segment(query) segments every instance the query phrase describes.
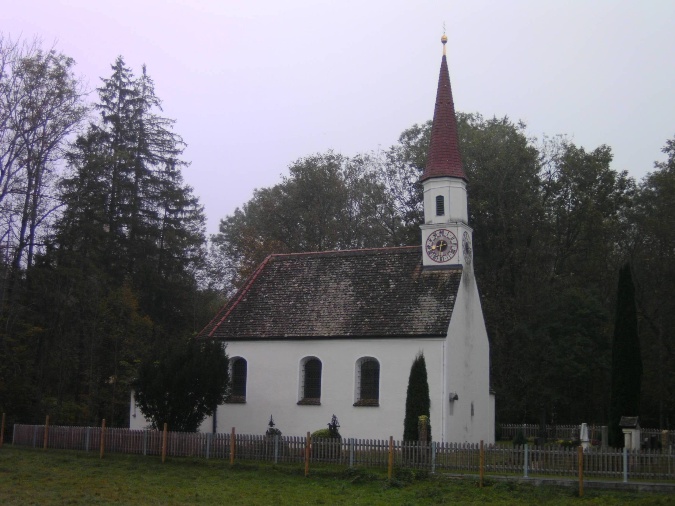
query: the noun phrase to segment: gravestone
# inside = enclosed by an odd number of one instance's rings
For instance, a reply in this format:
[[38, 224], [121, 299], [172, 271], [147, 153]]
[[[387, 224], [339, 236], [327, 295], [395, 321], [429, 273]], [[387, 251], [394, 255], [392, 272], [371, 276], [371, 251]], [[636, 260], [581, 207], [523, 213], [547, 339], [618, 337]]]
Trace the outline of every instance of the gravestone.
[[580, 439], [581, 445], [585, 451], [590, 447], [590, 443], [587, 423], [582, 423], [580, 427]]

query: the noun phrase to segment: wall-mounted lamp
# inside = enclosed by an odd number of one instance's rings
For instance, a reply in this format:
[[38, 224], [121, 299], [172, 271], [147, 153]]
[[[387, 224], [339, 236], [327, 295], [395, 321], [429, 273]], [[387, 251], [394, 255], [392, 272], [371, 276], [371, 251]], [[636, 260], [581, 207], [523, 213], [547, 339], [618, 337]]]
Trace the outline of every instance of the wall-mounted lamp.
[[453, 392], [452, 391], [449, 395], [449, 402], [453, 402], [458, 400], [458, 396], [457, 393]]

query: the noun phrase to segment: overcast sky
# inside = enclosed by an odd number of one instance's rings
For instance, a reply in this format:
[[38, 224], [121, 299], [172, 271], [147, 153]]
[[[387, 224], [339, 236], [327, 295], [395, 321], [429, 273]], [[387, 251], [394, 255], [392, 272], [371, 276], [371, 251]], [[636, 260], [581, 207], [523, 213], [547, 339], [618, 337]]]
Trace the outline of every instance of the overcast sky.
[[3, 0], [0, 10], [0, 32], [27, 40], [35, 36], [77, 60], [77, 71], [94, 88], [111, 73], [110, 66], [119, 54], [138, 76], [145, 62], [167, 117], [177, 120], [175, 130], [189, 144], [184, 157], [193, 164], [183, 174], [206, 208], [209, 232], [217, 231], [218, 221], [251, 198], [253, 189], [276, 184], [290, 163], [303, 156], [332, 149], [348, 156], [391, 146], [405, 128], [432, 118], [442, 47], [439, 40], [446, 25], [450, 73], [456, 110], [524, 120], [531, 136], [566, 134], [588, 151], [607, 143], [614, 152], [614, 170], [626, 170], [638, 180], [653, 169], [653, 161], [665, 159], [660, 150], [675, 133], [675, 2], [671, 0], [343, 0], [337, 1], [263, 0]]

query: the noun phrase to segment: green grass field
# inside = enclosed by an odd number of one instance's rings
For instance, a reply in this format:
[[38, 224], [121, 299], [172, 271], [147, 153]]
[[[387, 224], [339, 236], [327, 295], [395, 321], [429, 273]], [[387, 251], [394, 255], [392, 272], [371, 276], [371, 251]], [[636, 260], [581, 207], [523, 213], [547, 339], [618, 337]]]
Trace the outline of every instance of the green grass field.
[[230, 466], [228, 462], [173, 458], [162, 464], [159, 458], [110, 454], [100, 461], [98, 454], [58, 450], [46, 451], [5, 446], [0, 449], [0, 505], [97, 504], [282, 504], [344, 504], [385, 505], [464, 504], [487, 503], [496, 505], [517, 504], [637, 504], [642, 505], [675, 504], [675, 497], [655, 494], [622, 493], [587, 490], [583, 498], [576, 497], [576, 490], [569, 488], [537, 487], [509, 482], [492, 482], [488, 479], [484, 488], [479, 488], [474, 478], [461, 479], [438, 476], [415, 476], [409, 471], [400, 471], [390, 483], [383, 472], [358, 469], [350, 470], [325, 467], [313, 468], [307, 479], [301, 466], [277, 466], [247, 463]]

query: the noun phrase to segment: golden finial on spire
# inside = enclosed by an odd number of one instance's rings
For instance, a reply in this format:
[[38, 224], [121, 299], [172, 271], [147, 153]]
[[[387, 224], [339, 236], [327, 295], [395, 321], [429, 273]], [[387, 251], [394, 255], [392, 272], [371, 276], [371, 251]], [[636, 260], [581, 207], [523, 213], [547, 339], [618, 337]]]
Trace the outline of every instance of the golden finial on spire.
[[443, 54], [445, 57], [446, 53], [446, 49], [447, 37], [445, 33], [445, 21], [443, 24], [443, 34], [441, 38], [441, 41], [443, 45]]

